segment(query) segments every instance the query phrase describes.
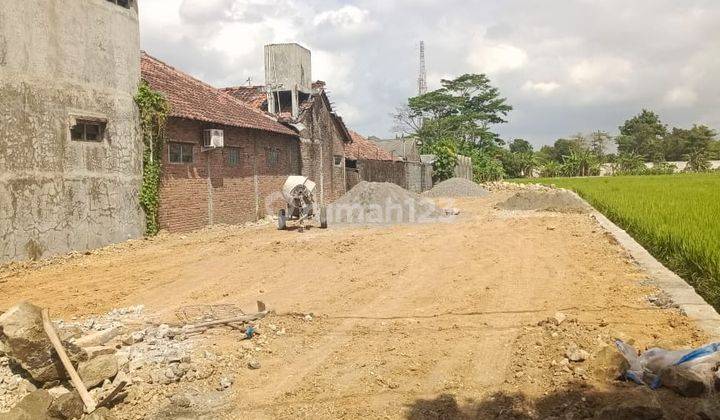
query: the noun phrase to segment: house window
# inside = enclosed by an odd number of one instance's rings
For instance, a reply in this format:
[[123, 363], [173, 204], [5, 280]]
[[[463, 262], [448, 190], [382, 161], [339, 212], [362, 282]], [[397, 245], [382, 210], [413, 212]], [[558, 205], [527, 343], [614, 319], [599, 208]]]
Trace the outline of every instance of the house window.
[[169, 163], [193, 163], [193, 145], [184, 143], [176, 143], [172, 142], [168, 143], [169, 155]]
[[226, 149], [227, 151], [227, 165], [233, 167], [235, 167], [239, 165], [240, 161], [240, 149], [235, 147], [230, 147]]
[[126, 8], [128, 8], [131, 6], [132, 2], [132, 0], [107, 0], [110, 2]]
[[280, 150], [276, 148], [271, 148], [267, 150], [267, 166], [270, 167], [274, 167], [278, 165], [279, 159]]
[[75, 125], [71, 129], [71, 139], [74, 141], [79, 141], [100, 142], [104, 139], [105, 123], [95, 121], [77, 120]]
[[334, 155], [334, 165], [337, 166], [341, 166], [342, 164], [342, 156], [340, 155]]

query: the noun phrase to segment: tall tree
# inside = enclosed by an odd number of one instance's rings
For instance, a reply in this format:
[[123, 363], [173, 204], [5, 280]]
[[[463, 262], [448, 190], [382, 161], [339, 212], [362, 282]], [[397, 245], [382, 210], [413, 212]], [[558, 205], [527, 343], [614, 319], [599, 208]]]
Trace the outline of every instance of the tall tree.
[[704, 125], [695, 125], [689, 132], [687, 139], [688, 169], [698, 172], [707, 171], [710, 167], [708, 154], [710, 146], [717, 134], [715, 131]]
[[506, 123], [506, 118], [512, 108], [500, 94], [499, 90], [491, 85], [486, 75], [482, 74], [466, 74], [452, 80], [442, 80], [440, 89], [409, 99], [408, 106], [410, 112], [407, 117], [423, 120], [422, 127], [415, 133], [424, 145], [438, 140], [450, 138], [455, 139], [458, 143], [467, 142], [483, 147], [503, 144], [498, 135], [491, 129], [494, 125]]
[[515, 139], [508, 144], [508, 146], [510, 151], [514, 153], [533, 153], [533, 146], [527, 141], [523, 139]]
[[604, 160], [606, 149], [612, 137], [606, 132], [598, 130], [594, 132], [590, 135], [590, 149], [595, 155], [599, 160]]
[[667, 128], [661, 121], [657, 114], [644, 108], [641, 113], [626, 121], [623, 125], [619, 127], [620, 135], [616, 140], [619, 153], [633, 153], [641, 155], [647, 160], [657, 161], [665, 159], [662, 153], [661, 140], [667, 133]]

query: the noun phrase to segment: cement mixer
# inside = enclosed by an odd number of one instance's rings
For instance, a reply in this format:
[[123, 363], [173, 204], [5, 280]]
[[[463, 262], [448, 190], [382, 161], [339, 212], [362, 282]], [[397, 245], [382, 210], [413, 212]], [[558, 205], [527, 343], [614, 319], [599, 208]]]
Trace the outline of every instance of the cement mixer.
[[321, 229], [327, 228], [327, 221], [326, 210], [324, 206], [320, 207], [315, 204], [314, 197], [316, 184], [303, 176], [289, 176], [282, 189], [282, 195], [286, 202], [287, 209], [280, 209], [278, 216], [278, 229], [283, 230], [287, 228], [287, 221], [296, 221], [302, 229], [304, 225], [305, 221], [318, 217]]

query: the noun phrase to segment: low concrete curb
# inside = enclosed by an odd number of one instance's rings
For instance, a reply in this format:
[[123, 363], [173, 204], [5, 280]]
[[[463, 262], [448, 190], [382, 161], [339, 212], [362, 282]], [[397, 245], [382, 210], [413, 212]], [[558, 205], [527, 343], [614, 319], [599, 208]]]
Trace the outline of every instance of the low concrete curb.
[[622, 247], [628, 251], [632, 257], [648, 274], [652, 282], [662, 290], [666, 292], [670, 297], [688, 317], [694, 320], [700, 328], [710, 335], [713, 340], [720, 338], [720, 316], [717, 311], [695, 292], [694, 288], [687, 283], [679, 276], [667, 268], [657, 260], [625, 231], [616, 225], [601, 213], [593, 210], [592, 215], [605, 230], [612, 234]]

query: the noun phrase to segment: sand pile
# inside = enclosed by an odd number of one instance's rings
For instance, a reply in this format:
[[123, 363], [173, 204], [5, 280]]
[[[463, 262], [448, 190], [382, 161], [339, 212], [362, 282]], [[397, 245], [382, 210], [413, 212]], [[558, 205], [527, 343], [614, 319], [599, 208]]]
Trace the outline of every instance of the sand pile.
[[362, 181], [327, 208], [328, 223], [332, 225], [354, 224], [367, 225], [383, 225], [430, 222], [437, 221], [445, 216], [445, 212], [435, 206], [431, 201], [391, 183], [374, 183]]
[[430, 190], [423, 193], [424, 196], [431, 197], [448, 197], [452, 198], [463, 197], [481, 197], [486, 195], [489, 193], [484, 188], [472, 181], [462, 178], [451, 178], [436, 185]]
[[587, 213], [592, 210], [585, 202], [572, 192], [565, 190], [535, 191], [530, 190], [517, 193], [504, 202], [497, 205], [497, 208], [504, 210], [524, 210], [547, 211], [566, 213]]

